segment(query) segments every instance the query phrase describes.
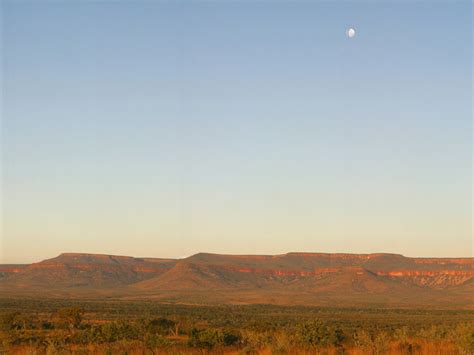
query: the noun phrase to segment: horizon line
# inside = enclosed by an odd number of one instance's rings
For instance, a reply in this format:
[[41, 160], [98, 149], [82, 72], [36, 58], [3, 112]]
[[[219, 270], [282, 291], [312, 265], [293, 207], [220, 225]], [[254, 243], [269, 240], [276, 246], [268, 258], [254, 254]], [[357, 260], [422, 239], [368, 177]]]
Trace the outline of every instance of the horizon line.
[[57, 258], [63, 256], [96, 256], [122, 258], [145, 259], [176, 260], [184, 260], [201, 254], [208, 255], [213, 255], [233, 257], [278, 257], [290, 255], [311, 256], [343, 255], [362, 256], [378, 256], [385, 255], [400, 256], [405, 258], [418, 259], [474, 259], [473, 256], [452, 257], [448, 256], [439, 257], [415, 256], [407, 256], [399, 253], [387, 252], [360, 253], [340, 252], [321, 252], [291, 251], [290, 252], [275, 254], [234, 254], [210, 252], [198, 252], [187, 256], [177, 257], [142, 256], [111, 254], [99, 252], [94, 253], [90, 252], [62, 252], [52, 257], [47, 258], [34, 262], [0, 263], [4, 265], [25, 265], [37, 263]]

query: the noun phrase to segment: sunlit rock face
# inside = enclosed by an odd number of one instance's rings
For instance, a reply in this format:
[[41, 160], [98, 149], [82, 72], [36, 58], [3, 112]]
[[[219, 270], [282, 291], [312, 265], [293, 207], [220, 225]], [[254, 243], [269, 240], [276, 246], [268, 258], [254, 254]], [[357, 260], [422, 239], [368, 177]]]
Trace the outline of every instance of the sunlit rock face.
[[375, 273], [378, 275], [384, 277], [389, 277], [394, 279], [398, 279], [421, 286], [426, 286], [440, 288], [461, 285], [474, 278], [474, 270], [401, 270], [396, 271], [382, 271]]
[[26, 265], [21, 265], [9, 264], [7, 265], [0, 265], [0, 278], [6, 277], [10, 275], [22, 272], [26, 267]]
[[[343, 302], [347, 305], [376, 301], [382, 305], [401, 300], [412, 303], [441, 304], [472, 304], [471, 300], [474, 289], [474, 258], [410, 258], [397, 254], [376, 253], [372, 254], [289, 253], [278, 255], [228, 255], [201, 253], [182, 259], [137, 258], [120, 256], [68, 253], [40, 262], [27, 265], [0, 265], [0, 287], [2, 292], [10, 295], [29, 294], [53, 295], [64, 294], [68, 296], [102, 297], [109, 294], [113, 297], [159, 298], [172, 294], [173, 299], [185, 302], [207, 302], [216, 298], [221, 302], [231, 302], [303, 304], [313, 304]], [[205, 295], [200, 298], [195, 295]]]

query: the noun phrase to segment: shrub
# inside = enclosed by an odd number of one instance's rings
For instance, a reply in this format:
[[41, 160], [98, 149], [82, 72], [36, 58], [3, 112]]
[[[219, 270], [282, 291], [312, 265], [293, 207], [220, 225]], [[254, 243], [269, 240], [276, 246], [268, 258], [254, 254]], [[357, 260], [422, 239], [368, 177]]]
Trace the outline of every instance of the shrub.
[[169, 335], [174, 328], [175, 326], [175, 322], [171, 320], [164, 318], [157, 318], [159, 319], [154, 319], [149, 321], [146, 327], [146, 331], [152, 334]]
[[390, 338], [386, 332], [382, 332], [375, 334], [370, 334], [364, 330], [358, 330], [354, 335], [354, 341], [357, 347], [360, 347], [366, 353], [376, 354], [376, 355], [385, 353], [389, 349]]
[[16, 312], [8, 312], [1, 314], [0, 319], [0, 330], [6, 331], [15, 330], [20, 330], [33, 329], [34, 325], [32, 321], [32, 317], [15, 311]]
[[210, 329], [201, 329], [193, 328], [190, 333], [190, 336], [188, 342], [189, 347], [202, 348], [210, 350], [216, 346], [220, 343], [220, 337], [218, 331]]
[[418, 336], [426, 340], [431, 341], [439, 341], [445, 339], [447, 336], [447, 332], [445, 328], [440, 326], [434, 325], [430, 326], [432, 327], [427, 328], [423, 328], [418, 332]]
[[366, 352], [371, 351], [373, 340], [372, 342], [372, 338], [369, 333], [364, 330], [358, 329], [354, 334], [353, 339], [354, 337], [354, 342], [356, 346], [366, 351]]
[[58, 311], [57, 315], [59, 319], [59, 323], [64, 327], [71, 329], [69, 330], [78, 329], [80, 326], [82, 321], [82, 317], [84, 312], [81, 308], [73, 307], [69, 308], [63, 308]]
[[457, 325], [457, 326], [453, 331], [451, 335], [453, 341], [461, 354], [474, 354], [474, 323], [465, 324], [467, 323], [462, 323]]
[[171, 342], [162, 336], [158, 334], [146, 334], [144, 338], [144, 341], [145, 347], [149, 350], [154, 354], [155, 349], [168, 347], [172, 345], [172, 342]]
[[272, 340], [272, 354], [287, 354], [289, 351], [291, 347], [291, 342], [288, 336], [285, 332], [278, 332], [273, 335]]
[[409, 336], [408, 327], [404, 326], [405, 327], [395, 329], [394, 336], [396, 340], [398, 340], [401, 344], [405, 345], [409, 343]]
[[190, 337], [187, 344], [191, 347], [200, 348], [209, 350], [217, 346], [231, 346], [237, 344], [240, 340], [240, 335], [234, 333], [229, 331], [221, 331], [213, 329], [201, 329], [193, 328], [190, 333]]
[[225, 346], [231, 346], [237, 344], [240, 340], [241, 338], [239, 334], [234, 333], [230, 331], [225, 331], [222, 333], [221, 340], [222, 344]]
[[46, 354], [49, 355], [59, 355], [63, 353], [65, 346], [65, 341], [63, 338], [59, 337], [49, 337], [51, 338], [47, 338], [44, 342], [44, 344], [46, 348]]
[[139, 328], [136, 324], [123, 321], [115, 322], [108, 323], [102, 326], [101, 330], [101, 334], [102, 338], [105, 342], [114, 342], [124, 340], [136, 340], [140, 339], [142, 333]]
[[401, 351], [410, 353], [411, 354], [415, 350], [416, 346], [414, 342], [410, 340], [409, 330], [407, 326], [403, 326], [405, 327], [395, 329], [394, 334], [394, 338], [399, 341], [399, 347]]
[[242, 330], [242, 342], [244, 346], [243, 352], [247, 354], [256, 354], [263, 348], [272, 342], [271, 338], [267, 332], [261, 333], [263, 332], [258, 332], [250, 330]]
[[333, 328], [335, 329], [331, 329], [330, 342], [330, 344], [336, 347], [341, 347], [346, 337], [342, 329], [338, 328]]
[[390, 336], [385, 332], [380, 332], [375, 336], [374, 341], [373, 350], [374, 354], [382, 354], [386, 352], [389, 348], [390, 340]]
[[0, 330], [7, 331], [11, 330], [16, 329], [18, 325], [17, 321], [19, 314], [20, 316], [19, 312], [7, 312], [0, 315]]
[[314, 320], [301, 324], [297, 327], [296, 334], [296, 338], [298, 343], [302, 346], [308, 348], [319, 349], [328, 346], [331, 342], [331, 333], [329, 329], [325, 324], [318, 320]]

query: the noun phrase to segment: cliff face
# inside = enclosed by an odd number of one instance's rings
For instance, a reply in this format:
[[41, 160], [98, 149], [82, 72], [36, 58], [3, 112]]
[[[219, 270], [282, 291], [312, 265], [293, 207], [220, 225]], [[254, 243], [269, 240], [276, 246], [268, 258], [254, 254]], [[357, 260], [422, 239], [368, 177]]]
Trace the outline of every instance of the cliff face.
[[66, 294], [73, 297], [86, 291], [92, 295], [100, 290], [101, 295], [112, 292], [117, 297], [126, 296], [159, 298], [172, 293], [176, 299], [190, 300], [198, 294], [209, 292], [200, 302], [222, 297], [221, 302], [244, 302], [249, 299], [267, 302], [311, 303], [344, 299], [350, 304], [364, 301], [371, 297], [388, 302], [411, 299], [415, 302], [421, 299], [435, 304], [444, 296], [446, 302], [463, 302], [474, 295], [474, 258], [409, 258], [395, 254], [339, 254], [317, 253], [291, 253], [280, 255], [225, 255], [201, 253], [179, 260], [67, 253], [52, 259], [28, 265], [0, 265], [0, 288], [12, 295], [39, 290], [37, 294], [46, 296], [53, 292]]
[[376, 273], [377, 275], [394, 279], [398, 279], [407, 282], [422, 286], [437, 288], [444, 288], [452, 286], [459, 286], [471, 280], [474, 276], [474, 270], [399, 270], [397, 271], [380, 271]]
[[387, 280], [401, 282], [425, 287], [444, 288], [461, 285], [474, 279], [474, 258], [409, 258], [401, 255], [377, 253], [373, 254], [355, 254], [301, 253], [289, 253], [284, 255], [266, 256], [240, 256], [208, 254], [199, 254], [190, 257], [187, 261], [202, 265], [210, 266], [223, 272], [238, 274], [240, 273], [285, 278], [322, 278], [334, 275], [366, 272], [377, 277], [381, 280]]
[[28, 265], [23, 265], [7, 264], [5, 265], [0, 265], [0, 279], [9, 275], [19, 273], [23, 271], [27, 266]]

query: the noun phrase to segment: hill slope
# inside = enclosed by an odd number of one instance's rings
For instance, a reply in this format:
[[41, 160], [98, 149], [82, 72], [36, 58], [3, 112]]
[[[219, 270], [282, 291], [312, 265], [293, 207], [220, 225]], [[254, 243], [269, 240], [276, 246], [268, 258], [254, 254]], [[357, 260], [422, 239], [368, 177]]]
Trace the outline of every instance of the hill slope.
[[226, 255], [202, 253], [183, 259], [138, 258], [119, 256], [69, 253], [31, 265], [0, 265], [0, 289], [5, 296], [82, 297], [144, 298], [175, 302], [208, 303], [264, 303], [329, 305], [430, 306], [471, 308], [474, 295], [474, 258], [410, 258], [395, 254], [339, 254], [317, 253], [291, 253], [280, 255]]

